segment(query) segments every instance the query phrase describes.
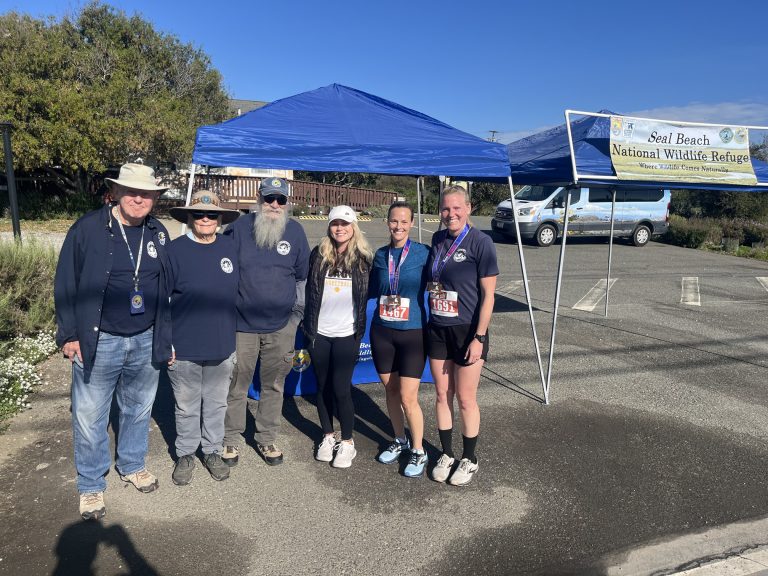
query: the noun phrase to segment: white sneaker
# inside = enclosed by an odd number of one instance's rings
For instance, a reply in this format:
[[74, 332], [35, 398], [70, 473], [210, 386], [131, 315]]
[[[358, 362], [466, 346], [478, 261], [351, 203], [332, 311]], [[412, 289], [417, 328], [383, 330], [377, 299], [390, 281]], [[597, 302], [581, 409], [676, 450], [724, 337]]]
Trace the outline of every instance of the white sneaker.
[[331, 465], [336, 468], [350, 468], [352, 461], [356, 456], [356, 450], [353, 442], [341, 441], [336, 446], [336, 456]]
[[315, 457], [317, 461], [326, 462], [331, 462], [333, 458], [334, 447], [336, 446], [336, 440], [334, 434], [324, 435], [323, 440], [319, 443]]
[[455, 462], [454, 458], [446, 454], [442, 454], [432, 471], [432, 479], [437, 482], [444, 482], [447, 480], [451, 473], [452, 468]]
[[472, 463], [468, 458], [463, 458], [460, 462], [458, 468], [450, 477], [449, 484], [456, 486], [465, 486], [469, 484], [479, 467], [477, 463]]

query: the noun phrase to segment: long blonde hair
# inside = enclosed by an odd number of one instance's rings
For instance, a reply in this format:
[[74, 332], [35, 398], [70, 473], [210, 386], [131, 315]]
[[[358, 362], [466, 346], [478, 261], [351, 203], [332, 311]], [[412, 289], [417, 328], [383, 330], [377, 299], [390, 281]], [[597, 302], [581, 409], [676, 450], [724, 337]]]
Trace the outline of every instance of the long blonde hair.
[[352, 237], [347, 245], [347, 248], [339, 259], [337, 256], [335, 243], [330, 234], [330, 222], [328, 226], [326, 236], [320, 241], [319, 250], [324, 265], [345, 271], [350, 271], [356, 266], [362, 273], [368, 270], [373, 259], [373, 252], [367, 240], [355, 220], [351, 224], [353, 231]]

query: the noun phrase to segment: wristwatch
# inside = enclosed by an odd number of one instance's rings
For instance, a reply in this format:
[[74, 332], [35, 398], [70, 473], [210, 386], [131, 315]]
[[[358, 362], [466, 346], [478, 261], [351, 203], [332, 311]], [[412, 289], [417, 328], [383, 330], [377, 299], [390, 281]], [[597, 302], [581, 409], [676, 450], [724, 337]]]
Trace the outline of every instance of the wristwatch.
[[478, 340], [480, 343], [484, 343], [486, 342], [487, 336], [486, 334], [482, 335], [478, 334], [474, 334], [474, 339]]

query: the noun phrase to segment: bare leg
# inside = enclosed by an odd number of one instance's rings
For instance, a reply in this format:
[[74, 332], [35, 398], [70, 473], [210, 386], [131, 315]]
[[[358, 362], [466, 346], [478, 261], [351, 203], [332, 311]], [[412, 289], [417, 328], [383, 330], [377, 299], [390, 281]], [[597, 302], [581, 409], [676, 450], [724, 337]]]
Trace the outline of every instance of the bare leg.
[[396, 437], [405, 438], [404, 419], [401, 397], [400, 379], [397, 372], [386, 374], [379, 374], [381, 381], [385, 387], [387, 408], [394, 431]]
[[453, 424], [453, 401], [455, 393], [454, 370], [455, 363], [451, 360], [435, 359], [430, 359], [430, 365], [435, 383], [436, 398], [435, 401], [436, 417], [438, 429], [445, 430], [452, 428]]
[[482, 359], [469, 366], [455, 366], [455, 379], [456, 383], [455, 390], [461, 417], [461, 424], [462, 434], [467, 437], [474, 437], [479, 434], [480, 420], [480, 414], [479, 407], [477, 403], [477, 390], [479, 385], [480, 375], [484, 362]]
[[411, 433], [412, 439], [412, 448], [420, 450], [424, 448], [422, 447], [424, 426], [423, 414], [418, 401], [418, 394], [420, 382], [420, 378], [400, 377], [400, 395], [402, 404], [402, 408], [405, 413]]

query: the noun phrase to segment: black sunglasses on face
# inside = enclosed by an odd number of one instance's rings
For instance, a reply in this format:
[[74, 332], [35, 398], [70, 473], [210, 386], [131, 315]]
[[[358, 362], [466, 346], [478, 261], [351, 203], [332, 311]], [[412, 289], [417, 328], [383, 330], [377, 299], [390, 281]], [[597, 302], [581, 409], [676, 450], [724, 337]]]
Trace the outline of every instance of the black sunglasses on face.
[[211, 220], [218, 220], [219, 212], [211, 212], [193, 211], [192, 216], [195, 220], [199, 220], [206, 217]]
[[271, 204], [275, 201], [277, 201], [279, 205], [283, 206], [287, 204], [287, 197], [281, 194], [275, 194], [271, 195], [263, 196], [262, 199], [263, 203]]

